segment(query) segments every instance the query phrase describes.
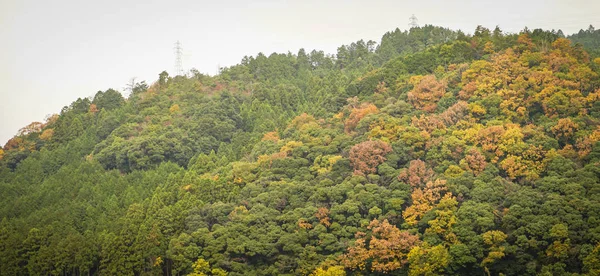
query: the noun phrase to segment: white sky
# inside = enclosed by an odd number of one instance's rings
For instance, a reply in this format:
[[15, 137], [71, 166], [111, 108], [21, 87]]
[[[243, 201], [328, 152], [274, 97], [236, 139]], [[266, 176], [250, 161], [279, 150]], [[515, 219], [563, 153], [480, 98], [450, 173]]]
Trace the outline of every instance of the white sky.
[[142, 1], [112, 0], [93, 1], [81, 0], [0, 0], [0, 145], [2, 145], [22, 127], [33, 121], [42, 121], [47, 114], [55, 113], [78, 98], [92, 96], [99, 90], [114, 88], [121, 91], [131, 77], [152, 83], [163, 69], [172, 72], [174, 65], [173, 49], [175, 41], [180, 40], [184, 49], [183, 66], [187, 70], [193, 67], [204, 73], [214, 74], [218, 65], [229, 66], [238, 63], [244, 55], [290, 51], [295, 54], [299, 48], [323, 50], [327, 53], [335, 53], [338, 46], [362, 39], [379, 41], [383, 34], [396, 28], [406, 29], [409, 16], [414, 13], [422, 24], [438, 25], [471, 33], [478, 24], [493, 29], [497, 24], [506, 32], [517, 32], [525, 26], [530, 28], [561, 29], [568, 35], [591, 24], [600, 28], [600, 1], [586, 0], [516, 0], [488, 1], [484, 0], [436, 1], [373, 0], [369, 1], [315, 0], [285, 1], [208, 1], [196, 0], [160, 1], [146, 0]]

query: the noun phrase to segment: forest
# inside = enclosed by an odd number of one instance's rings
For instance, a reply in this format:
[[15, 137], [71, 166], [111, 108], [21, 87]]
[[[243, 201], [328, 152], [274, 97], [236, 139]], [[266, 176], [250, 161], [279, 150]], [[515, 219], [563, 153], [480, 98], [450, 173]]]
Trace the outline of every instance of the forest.
[[319, 50], [250, 55], [212, 77], [193, 69], [186, 75], [171, 76], [164, 70], [153, 83], [140, 82], [130, 85], [128, 97], [113, 88], [97, 92], [94, 97], [80, 98], [44, 120], [26, 125], [0, 149], [0, 275], [330, 275], [600, 275], [600, 31], [591, 26], [571, 35], [539, 29], [510, 33], [478, 26], [472, 34], [429, 25], [404, 30], [397, 29], [383, 35], [380, 42], [361, 40], [339, 47], [334, 55]]

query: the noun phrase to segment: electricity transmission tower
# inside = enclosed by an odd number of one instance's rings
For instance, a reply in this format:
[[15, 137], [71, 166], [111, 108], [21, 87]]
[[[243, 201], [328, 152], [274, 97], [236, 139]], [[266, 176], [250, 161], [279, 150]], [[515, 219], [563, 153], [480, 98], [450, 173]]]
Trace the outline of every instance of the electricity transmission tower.
[[182, 63], [182, 60], [183, 50], [179, 41], [178, 40], [175, 44], [174, 50], [175, 56], [175, 75], [184, 75]]
[[410, 28], [415, 28], [419, 27], [418, 22], [418, 21], [417, 17], [413, 14], [412, 15], [409, 19], [409, 24], [408, 24]]

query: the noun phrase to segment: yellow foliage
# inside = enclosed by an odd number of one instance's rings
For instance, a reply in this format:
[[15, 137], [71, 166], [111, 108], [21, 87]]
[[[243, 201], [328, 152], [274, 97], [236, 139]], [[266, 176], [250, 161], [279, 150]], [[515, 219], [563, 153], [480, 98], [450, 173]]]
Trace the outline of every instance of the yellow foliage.
[[452, 178], [457, 177], [463, 174], [465, 172], [458, 166], [454, 165], [450, 165], [444, 173], [445, 176], [449, 178]]
[[207, 261], [202, 258], [201, 258], [192, 264], [193, 270], [194, 271], [190, 274], [187, 275], [189, 276], [205, 276], [209, 275], [207, 274], [210, 270], [210, 265]]
[[398, 120], [394, 118], [387, 120], [381, 118], [370, 125], [370, 130], [368, 136], [372, 139], [380, 139], [387, 142], [392, 142], [398, 140], [404, 128]]
[[288, 126], [288, 128], [293, 128], [298, 130], [302, 129], [304, 125], [312, 123], [316, 123], [316, 119], [312, 116], [307, 114], [308, 113], [304, 113], [294, 118]]
[[453, 232], [452, 226], [457, 223], [457, 219], [455, 213], [457, 209], [458, 202], [452, 195], [451, 193], [447, 193], [439, 202], [435, 211], [435, 219], [428, 221], [430, 227], [426, 229], [425, 233], [434, 233], [438, 235], [444, 239], [448, 244], [454, 244], [458, 242], [457, 236]]
[[169, 111], [171, 114], [178, 113], [180, 112], [180, 108], [178, 104], [176, 104], [172, 105], [169, 109]]
[[306, 220], [301, 218], [301, 219], [298, 220], [297, 223], [298, 226], [303, 229], [312, 229], [312, 227], [313, 227], [311, 223], [307, 222]]
[[275, 131], [271, 132], [269, 132], [265, 133], [262, 139], [262, 141], [269, 141], [278, 142], [280, 139], [278, 133]]
[[505, 248], [501, 244], [507, 239], [507, 235], [500, 231], [494, 230], [486, 232], [481, 235], [485, 244], [489, 247], [489, 252], [487, 257], [482, 260], [481, 266], [485, 267], [489, 264], [493, 263], [498, 260], [505, 256], [504, 252]]
[[424, 188], [415, 188], [411, 195], [412, 205], [407, 208], [402, 214], [402, 215], [406, 222], [410, 225], [416, 225], [421, 218], [428, 212], [433, 209], [438, 200], [441, 198], [441, 193], [447, 189], [445, 180], [437, 179], [434, 181], [429, 181]]
[[326, 270], [321, 267], [317, 268], [311, 275], [312, 276], [344, 276], [347, 274], [346, 273], [343, 266], [332, 266], [326, 269]]
[[248, 212], [247, 208], [244, 206], [243, 205], [235, 207], [233, 211], [232, 210], [228, 216], [229, 219], [232, 220], [241, 215], [247, 214]]
[[486, 114], [486, 109], [482, 106], [476, 103], [470, 103], [468, 106], [469, 111], [472, 115], [477, 116], [482, 116]]
[[42, 132], [42, 134], [38, 137], [42, 140], [47, 141], [51, 139], [54, 133], [54, 130], [52, 129], [47, 129]]
[[324, 174], [331, 171], [333, 167], [338, 161], [342, 159], [342, 156], [338, 155], [328, 155], [322, 156], [322, 155], [315, 158], [314, 164], [310, 168], [311, 171], [316, 171], [319, 175]]
[[160, 256], [156, 258], [153, 264], [154, 267], [156, 267], [160, 266], [163, 262], [162, 257], [160, 257]]
[[408, 260], [410, 264], [408, 276], [432, 275], [441, 275], [443, 271], [450, 262], [451, 257], [447, 249], [442, 245], [438, 245], [433, 247], [426, 242], [425, 242], [420, 246], [414, 246], [408, 254]]
[[524, 141], [524, 135], [521, 129], [518, 125], [510, 124], [505, 125], [506, 129], [499, 139], [499, 143], [498, 148], [503, 152], [511, 154], [519, 154], [523, 152], [527, 148], [527, 144]]
[[281, 153], [285, 153], [289, 154], [296, 148], [303, 146], [303, 143], [298, 141], [290, 141], [284, 145], [280, 150]]
[[225, 270], [218, 268], [214, 268], [211, 270], [211, 274], [214, 276], [227, 276], [228, 274]]

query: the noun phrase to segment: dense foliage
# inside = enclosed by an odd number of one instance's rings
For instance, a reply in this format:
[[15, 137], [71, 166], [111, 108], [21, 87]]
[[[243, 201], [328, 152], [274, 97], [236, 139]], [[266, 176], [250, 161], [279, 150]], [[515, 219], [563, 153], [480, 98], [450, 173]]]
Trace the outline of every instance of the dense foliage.
[[501, 30], [478, 27], [472, 35], [432, 26], [386, 33], [380, 43], [360, 41], [340, 47], [334, 57], [318, 51], [245, 57], [242, 62], [211, 78], [194, 70], [187, 76], [170, 76], [164, 71], [154, 84], [136, 83], [127, 100], [116, 90], [99, 91], [93, 98], [78, 99], [59, 113], [25, 127], [0, 150], [0, 275], [484, 275], [600, 275], [600, 59], [596, 59], [598, 30], [588, 29], [567, 39], [561, 32], [526, 29], [519, 34], [503, 34]]

